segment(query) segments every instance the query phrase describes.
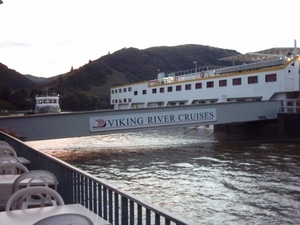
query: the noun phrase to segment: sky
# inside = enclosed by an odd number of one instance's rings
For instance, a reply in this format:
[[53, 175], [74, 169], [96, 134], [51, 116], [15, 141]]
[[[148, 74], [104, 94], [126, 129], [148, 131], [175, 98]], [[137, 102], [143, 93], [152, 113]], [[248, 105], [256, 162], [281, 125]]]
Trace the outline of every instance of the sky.
[[159, 46], [173, 46], [189, 44], [207, 45], [219, 48], [232, 49], [242, 53], [253, 52], [275, 47], [294, 47], [294, 39], [300, 47], [300, 0], [291, 0], [287, 1], [269, 0], [165, 0], [77, 0], [1, 0], [4, 2], [0, 6], [0, 62], [22, 74], [28, 74], [40, 77], [50, 77], [69, 72], [72, 67], [76, 69], [86, 64], [91, 60], [95, 60], [106, 54], [115, 52], [123, 48], [131, 48], [144, 49]]

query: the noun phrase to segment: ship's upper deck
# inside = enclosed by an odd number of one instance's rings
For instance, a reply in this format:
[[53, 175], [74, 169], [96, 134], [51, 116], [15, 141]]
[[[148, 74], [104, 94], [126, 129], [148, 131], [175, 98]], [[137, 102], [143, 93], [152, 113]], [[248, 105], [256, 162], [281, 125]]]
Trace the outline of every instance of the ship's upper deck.
[[[236, 55], [219, 59], [219, 60], [224, 61], [233, 61], [233, 66], [226, 67], [214, 66], [206, 66], [185, 70], [165, 74], [160, 72], [157, 79], [149, 81], [150, 86], [158, 84], [163, 84], [175, 82], [185, 80], [198, 78], [202, 78], [210, 76], [219, 76], [225, 74], [245, 71], [264, 68], [284, 65], [291, 60], [296, 56], [300, 54], [300, 49], [288, 48], [273, 48], [256, 52]], [[239, 65], [234, 65], [235, 62], [239, 62]], [[181, 79], [182, 76], [185, 79]]]

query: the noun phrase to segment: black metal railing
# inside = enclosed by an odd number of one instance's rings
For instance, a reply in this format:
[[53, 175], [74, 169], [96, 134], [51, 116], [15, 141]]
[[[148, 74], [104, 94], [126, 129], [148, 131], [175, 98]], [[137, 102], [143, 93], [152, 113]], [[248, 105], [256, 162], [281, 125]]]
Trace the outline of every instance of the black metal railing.
[[299, 114], [300, 112], [300, 99], [285, 99], [283, 100], [278, 100], [278, 113], [287, 114]]
[[149, 203], [147, 203], [131, 194], [123, 191], [118, 190], [106, 181], [107, 180], [100, 179], [56, 158], [32, 148], [25, 143], [2, 132], [0, 132], [0, 140], [4, 140], [14, 147], [19, 157], [22, 156], [29, 160], [31, 163], [27, 166], [29, 170], [39, 169], [42, 170], [47, 170], [55, 174], [59, 182], [58, 191], [63, 198], [66, 204], [79, 203], [108, 221], [115, 225], [131, 225], [135, 224], [139, 225], [144, 224], [148, 225], [153, 224], [176, 224], [180, 225], [193, 224], [183, 219], [171, 214], [171, 213]]

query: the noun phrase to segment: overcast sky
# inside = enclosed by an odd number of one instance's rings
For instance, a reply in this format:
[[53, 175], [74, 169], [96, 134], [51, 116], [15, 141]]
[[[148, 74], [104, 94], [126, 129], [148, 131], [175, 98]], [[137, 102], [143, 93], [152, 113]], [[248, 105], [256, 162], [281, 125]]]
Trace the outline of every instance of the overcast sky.
[[300, 5], [300, 0], [279, 1], [259, 0], [248, 1], [244, 0], [154, 0], [149, 1], [141, 0], [53, 0], [49, 1], [41, 0], [1, 0], [5, 3], [0, 5], [0, 62], [23, 74], [29, 74], [40, 77], [50, 77], [70, 71], [71, 67], [75, 69], [108, 53], [112, 53], [123, 48], [133, 47], [141, 49], [157, 46], [172, 46], [188, 44], [197, 44], [236, 50], [242, 53], [252, 52], [275, 47], [293, 47], [295, 38], [300, 43], [300, 25], [299, 21]]

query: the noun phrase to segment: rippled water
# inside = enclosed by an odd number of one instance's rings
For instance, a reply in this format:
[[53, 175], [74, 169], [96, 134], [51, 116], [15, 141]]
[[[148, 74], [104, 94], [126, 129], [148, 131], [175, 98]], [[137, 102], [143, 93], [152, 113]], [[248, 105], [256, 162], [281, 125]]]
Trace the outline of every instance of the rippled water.
[[185, 135], [182, 129], [165, 130], [96, 136], [32, 142], [28, 142], [28, 144], [60, 158], [90, 173], [107, 180], [119, 188], [132, 193], [150, 202], [198, 224], [300, 224], [300, 141], [290, 141], [276, 140], [270, 141], [259, 140], [255, 137], [242, 139], [237, 136], [224, 140], [222, 135], [211, 135], [213, 131], [205, 130], [194, 130]]

